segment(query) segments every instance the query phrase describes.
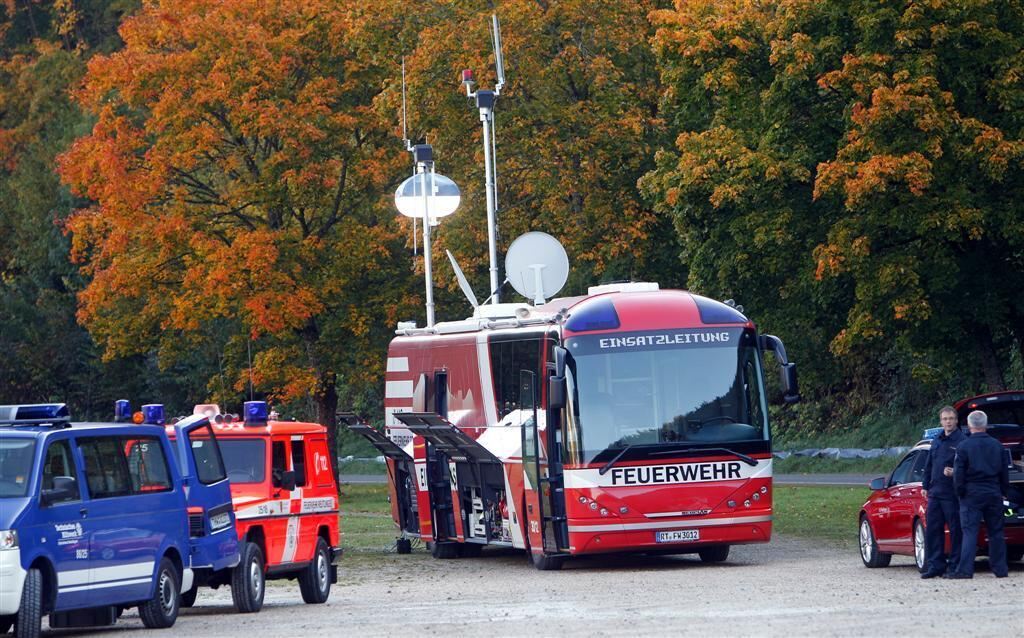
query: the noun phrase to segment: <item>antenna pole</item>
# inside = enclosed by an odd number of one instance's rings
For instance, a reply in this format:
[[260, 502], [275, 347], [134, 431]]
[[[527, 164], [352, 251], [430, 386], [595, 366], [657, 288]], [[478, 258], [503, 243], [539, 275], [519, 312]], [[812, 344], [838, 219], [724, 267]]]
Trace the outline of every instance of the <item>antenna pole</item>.
[[[493, 164], [492, 152], [493, 146], [491, 124], [493, 117], [493, 96], [489, 107], [480, 107], [480, 117], [483, 124], [483, 140], [485, 167], [485, 184], [488, 230], [489, 260], [489, 278], [491, 290], [496, 291], [492, 299], [492, 305], [500, 302], [500, 293], [498, 289], [499, 279], [497, 261], [497, 225], [495, 203]], [[478, 91], [478, 94], [491, 92]]]
[[[435, 322], [432, 280], [432, 266], [431, 243], [430, 224], [428, 208], [429, 203], [427, 178], [428, 174], [432, 177], [433, 171], [433, 162], [420, 162], [417, 166], [421, 178], [420, 182], [423, 188], [423, 199], [424, 213], [423, 226], [424, 268], [426, 300], [426, 315], [427, 327], [433, 327]], [[431, 178], [429, 186], [432, 191], [433, 181]]]

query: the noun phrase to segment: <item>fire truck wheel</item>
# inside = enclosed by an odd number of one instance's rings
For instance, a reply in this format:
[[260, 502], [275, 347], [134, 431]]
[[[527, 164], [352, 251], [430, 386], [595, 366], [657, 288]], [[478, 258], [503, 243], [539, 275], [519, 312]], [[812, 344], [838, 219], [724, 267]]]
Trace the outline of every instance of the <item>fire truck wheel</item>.
[[193, 586], [192, 589], [187, 592], [182, 593], [181, 597], [180, 606], [183, 608], [189, 608], [193, 607], [197, 598], [198, 590], [198, 586]]
[[433, 542], [431, 550], [432, 556], [437, 559], [451, 559], [459, 557], [459, 551], [458, 544], [451, 542]]
[[723, 562], [728, 558], [730, 547], [729, 545], [723, 545], [719, 546], [715, 546], [697, 551], [702, 562], [709, 563], [716, 563]]
[[173, 563], [167, 558], [163, 558], [160, 563], [157, 575], [157, 581], [152, 599], [139, 605], [138, 609], [141, 620], [147, 628], [168, 628], [174, 625], [179, 612], [180, 590], [180, 583], [177, 571]]
[[565, 557], [563, 556], [553, 556], [542, 554], [531, 554], [531, 559], [535, 568], [542, 571], [553, 571], [561, 569], [564, 563]]
[[19, 608], [14, 625], [16, 638], [37, 638], [41, 632], [43, 593], [43, 580], [41, 571], [37, 569], [28, 569], [24, 583]]
[[481, 555], [483, 548], [483, 544], [469, 543], [463, 543], [459, 545], [459, 552], [461, 557], [468, 558], [473, 558], [478, 557]]
[[320, 604], [326, 602], [330, 594], [331, 580], [329, 547], [323, 538], [318, 538], [313, 558], [309, 565], [299, 574], [298, 579], [301, 594], [305, 603], [312, 604]]
[[412, 550], [412, 544], [411, 539], [401, 538], [396, 540], [396, 552], [399, 554], [410, 554]]
[[242, 546], [240, 563], [232, 570], [231, 589], [232, 597], [235, 608], [241, 613], [251, 613], [258, 612], [261, 608], [263, 603], [265, 586], [265, 575], [262, 551], [255, 543], [247, 542]]

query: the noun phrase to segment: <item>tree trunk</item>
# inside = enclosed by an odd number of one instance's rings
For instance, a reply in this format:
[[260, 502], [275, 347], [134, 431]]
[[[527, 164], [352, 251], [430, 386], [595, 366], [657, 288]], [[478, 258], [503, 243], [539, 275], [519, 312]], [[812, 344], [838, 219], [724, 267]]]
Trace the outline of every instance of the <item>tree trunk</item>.
[[336, 385], [337, 377], [333, 371], [324, 371], [319, 377], [314, 393], [316, 408], [316, 420], [327, 429], [329, 453], [332, 471], [335, 477], [339, 479], [337, 459], [338, 449], [338, 430], [336, 414], [338, 403], [338, 398]]
[[992, 340], [992, 334], [988, 327], [979, 325], [976, 332], [976, 341], [978, 354], [988, 392], [1000, 391], [1005, 389], [1005, 382], [995, 349]]

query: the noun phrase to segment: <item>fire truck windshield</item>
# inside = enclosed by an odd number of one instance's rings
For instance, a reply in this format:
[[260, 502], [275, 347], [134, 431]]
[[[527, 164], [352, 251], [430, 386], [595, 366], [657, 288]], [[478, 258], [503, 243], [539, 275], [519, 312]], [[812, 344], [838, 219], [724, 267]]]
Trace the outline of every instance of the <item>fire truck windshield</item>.
[[264, 440], [258, 439], [247, 439], [222, 437], [219, 441], [229, 480], [233, 483], [261, 483], [265, 480], [266, 460], [266, 445]]
[[658, 449], [663, 446], [719, 446], [733, 442], [766, 440], [768, 436], [767, 410], [759, 351], [753, 330], [738, 328], [705, 328], [648, 332], [608, 333], [568, 338], [566, 344], [569, 354], [567, 372], [570, 394], [566, 452], [572, 462], [588, 463], [609, 458], [625, 447]]

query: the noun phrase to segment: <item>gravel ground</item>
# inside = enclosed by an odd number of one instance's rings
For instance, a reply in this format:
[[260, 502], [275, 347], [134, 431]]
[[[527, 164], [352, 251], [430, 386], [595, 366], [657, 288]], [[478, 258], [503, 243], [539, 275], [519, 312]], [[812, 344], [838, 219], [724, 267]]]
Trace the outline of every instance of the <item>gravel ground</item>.
[[342, 558], [342, 580], [325, 606], [304, 605], [294, 582], [269, 583], [265, 607], [259, 614], [241, 615], [232, 611], [229, 590], [202, 590], [195, 608], [182, 611], [174, 628], [163, 632], [144, 630], [135, 612], [128, 611], [116, 626], [99, 632], [54, 631], [50, 635], [237, 637], [258, 636], [515, 635], [606, 636], [610, 635], [783, 636], [1017, 636], [1024, 634], [1024, 564], [1011, 564], [1010, 578], [996, 580], [982, 560], [973, 581], [920, 580], [910, 558], [894, 557], [891, 568], [871, 570], [862, 567], [855, 547], [840, 549], [778, 536], [771, 544], [734, 547], [728, 563], [705, 566], [695, 557], [604, 557], [570, 561], [560, 572], [540, 572], [528, 565], [523, 553], [487, 551], [481, 558], [436, 561], [420, 548], [411, 555], [353, 553]]

